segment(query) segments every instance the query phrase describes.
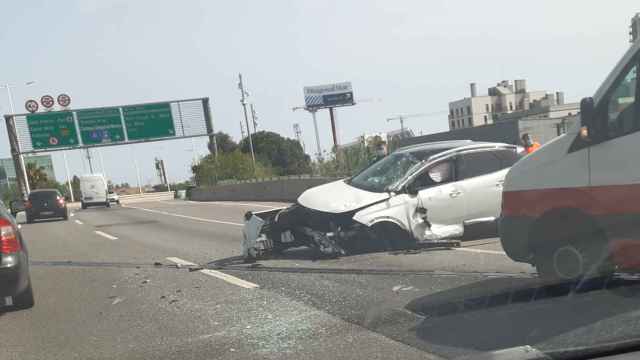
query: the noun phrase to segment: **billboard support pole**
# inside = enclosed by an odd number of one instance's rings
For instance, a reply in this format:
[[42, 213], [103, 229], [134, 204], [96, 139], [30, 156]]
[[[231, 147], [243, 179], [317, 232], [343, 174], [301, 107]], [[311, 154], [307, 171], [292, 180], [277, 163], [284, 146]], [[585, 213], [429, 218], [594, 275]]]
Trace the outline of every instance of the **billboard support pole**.
[[10, 149], [16, 172], [16, 178], [20, 192], [23, 198], [26, 198], [30, 191], [26, 169], [23, 157], [20, 151], [15, 124], [14, 115], [5, 115], [6, 126], [10, 145]]
[[338, 145], [336, 127], [334, 113], [334, 109], [333, 107], [329, 107], [329, 111], [331, 124], [332, 132], [334, 147], [336, 150], [337, 152]]
[[92, 163], [90, 149], [88, 148], [86, 148], [86, 156], [87, 158], [90, 171], [91, 175], [92, 174], [94, 173]]

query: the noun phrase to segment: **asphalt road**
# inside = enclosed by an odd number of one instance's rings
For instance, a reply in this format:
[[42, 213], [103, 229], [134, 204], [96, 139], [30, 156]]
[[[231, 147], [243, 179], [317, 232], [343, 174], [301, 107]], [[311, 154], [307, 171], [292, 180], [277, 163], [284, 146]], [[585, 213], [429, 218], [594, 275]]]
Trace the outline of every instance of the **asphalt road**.
[[527, 344], [546, 350], [586, 345], [640, 334], [636, 278], [611, 281], [604, 290], [598, 283], [581, 292], [568, 294], [560, 288], [543, 287], [530, 266], [512, 262], [503, 253], [497, 238], [466, 241], [462, 248], [366, 254], [335, 259], [315, 259], [310, 251], [299, 248], [280, 257], [249, 266], [239, 262], [242, 215], [248, 210], [268, 209], [282, 204], [266, 203], [198, 203], [183, 201], [156, 201], [119, 207], [76, 210], [69, 221], [43, 222], [22, 226], [30, 250], [36, 306], [27, 311], [0, 312], [0, 359], [301, 359], [331, 359], [447, 358]]

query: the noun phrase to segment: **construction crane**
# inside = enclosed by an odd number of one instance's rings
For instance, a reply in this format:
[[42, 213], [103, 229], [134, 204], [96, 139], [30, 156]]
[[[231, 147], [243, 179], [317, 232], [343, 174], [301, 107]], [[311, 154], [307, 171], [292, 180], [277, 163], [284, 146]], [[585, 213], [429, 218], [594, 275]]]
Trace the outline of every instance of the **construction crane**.
[[399, 115], [394, 117], [386, 118], [387, 122], [399, 120], [401, 129], [401, 134], [404, 134], [404, 120], [406, 119], [420, 117], [426, 117], [440, 115], [447, 113], [449, 112], [447, 111], [437, 111], [439, 112], [425, 113], [420, 113], [404, 115]]

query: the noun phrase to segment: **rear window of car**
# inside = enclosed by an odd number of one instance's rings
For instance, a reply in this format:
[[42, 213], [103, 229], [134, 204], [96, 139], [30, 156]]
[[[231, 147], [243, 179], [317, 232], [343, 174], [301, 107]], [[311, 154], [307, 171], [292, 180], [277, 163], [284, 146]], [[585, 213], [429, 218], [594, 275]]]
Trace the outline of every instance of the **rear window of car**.
[[32, 201], [37, 200], [35, 201], [42, 200], [55, 200], [59, 194], [55, 191], [40, 191], [38, 192], [34, 192], [30, 193], [29, 198]]

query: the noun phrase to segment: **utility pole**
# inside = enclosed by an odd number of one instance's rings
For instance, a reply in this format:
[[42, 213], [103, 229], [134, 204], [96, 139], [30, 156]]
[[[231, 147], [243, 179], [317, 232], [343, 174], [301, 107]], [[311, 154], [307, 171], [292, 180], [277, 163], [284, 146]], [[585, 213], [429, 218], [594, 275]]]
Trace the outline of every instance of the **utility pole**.
[[244, 126], [242, 122], [242, 121], [239, 122], [241, 133], [241, 138], [242, 140], [245, 136], [245, 133]]
[[239, 75], [239, 81], [238, 86], [240, 90], [241, 94], [241, 104], [242, 104], [245, 121], [249, 142], [253, 165], [254, 173], [255, 171], [255, 157], [253, 145], [252, 141], [252, 137], [249, 125], [246, 105], [246, 101], [245, 94], [246, 94], [243, 83], [241, 72]]
[[252, 102], [250, 105], [252, 119], [253, 125], [253, 129], [254, 135], [257, 131], [257, 125], [258, 127], [257, 120], [258, 118], [256, 113], [255, 110], [254, 105]]
[[294, 123], [293, 126], [294, 133], [297, 140], [300, 144], [303, 149], [303, 151], [305, 151], [305, 147], [304, 143], [301, 138], [302, 132], [299, 123]]

